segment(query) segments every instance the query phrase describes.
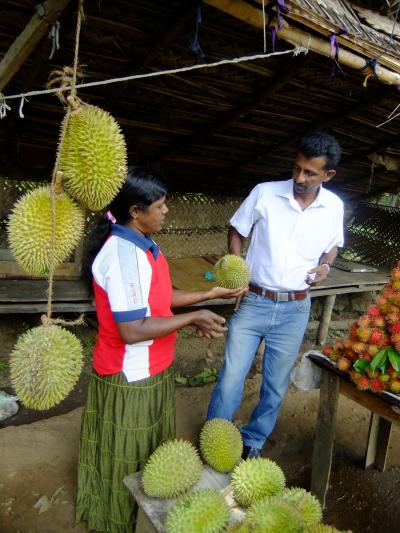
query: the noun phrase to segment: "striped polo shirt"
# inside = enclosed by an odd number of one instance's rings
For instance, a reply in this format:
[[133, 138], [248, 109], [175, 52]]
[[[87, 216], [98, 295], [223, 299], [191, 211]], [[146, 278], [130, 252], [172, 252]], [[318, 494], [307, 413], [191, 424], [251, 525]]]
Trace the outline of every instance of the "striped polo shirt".
[[98, 340], [94, 352], [94, 369], [101, 375], [115, 374], [121, 371], [125, 374], [128, 382], [139, 380], [158, 373], [169, 367], [173, 359], [176, 332], [163, 337], [127, 345], [119, 335], [116, 323], [133, 321], [147, 317], [167, 317], [173, 315], [171, 311], [172, 288], [167, 261], [153, 240], [121, 225], [113, 224], [110, 236], [94, 260], [92, 267], [96, 309], [99, 326]]

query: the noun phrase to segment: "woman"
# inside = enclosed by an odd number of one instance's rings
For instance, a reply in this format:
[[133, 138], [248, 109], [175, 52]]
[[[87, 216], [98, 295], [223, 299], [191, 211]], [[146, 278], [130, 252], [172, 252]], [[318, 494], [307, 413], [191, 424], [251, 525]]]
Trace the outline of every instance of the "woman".
[[149, 235], [162, 229], [168, 209], [165, 202], [167, 189], [160, 176], [138, 168], [131, 168], [121, 190], [111, 203], [107, 214], [94, 230], [86, 260], [91, 267], [99, 328], [98, 340], [94, 351], [93, 372], [89, 386], [87, 402], [83, 417], [80, 447], [78, 482], [77, 521], [86, 520], [90, 529], [115, 533], [132, 533], [135, 520], [135, 505], [129, 492], [123, 485], [123, 477], [143, 468], [148, 458], [161, 442], [175, 436], [174, 378], [170, 368], [173, 358], [176, 331], [187, 326], [195, 326], [200, 336], [214, 338], [222, 336], [226, 330], [224, 318], [208, 310], [199, 310], [174, 316], [170, 307], [179, 307], [214, 298], [233, 298], [241, 294], [243, 290], [231, 290], [215, 287], [207, 291], [191, 292], [172, 289], [167, 262]]

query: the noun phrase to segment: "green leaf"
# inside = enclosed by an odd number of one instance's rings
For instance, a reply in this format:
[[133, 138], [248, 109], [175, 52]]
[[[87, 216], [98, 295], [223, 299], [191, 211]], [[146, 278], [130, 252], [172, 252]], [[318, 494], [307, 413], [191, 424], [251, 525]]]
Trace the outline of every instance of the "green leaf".
[[366, 369], [370, 364], [370, 361], [363, 359], [357, 359], [355, 363], [353, 364], [353, 368], [357, 371], [361, 373], [365, 373]]
[[175, 382], [176, 382], [183, 385], [187, 385], [188, 383], [188, 378], [180, 375], [181, 374], [176, 374], [175, 377]]
[[388, 356], [387, 354], [388, 350], [387, 348], [382, 350], [377, 354], [375, 355], [370, 364], [371, 369], [374, 373], [378, 368], [380, 368], [384, 367], [387, 361]]
[[400, 370], [400, 353], [396, 350], [392, 348], [388, 348], [388, 356], [389, 360], [395, 371], [399, 372]]
[[8, 366], [7, 364], [1, 361], [0, 362], [0, 370], [7, 368]]

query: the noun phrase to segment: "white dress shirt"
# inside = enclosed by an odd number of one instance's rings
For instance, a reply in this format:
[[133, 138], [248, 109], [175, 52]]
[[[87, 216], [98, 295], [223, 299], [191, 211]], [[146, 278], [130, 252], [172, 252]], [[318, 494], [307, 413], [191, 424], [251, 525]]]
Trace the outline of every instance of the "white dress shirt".
[[333, 193], [321, 187], [314, 202], [303, 211], [293, 195], [293, 179], [283, 181], [259, 183], [244, 201], [229, 222], [245, 238], [253, 230], [246, 260], [251, 270], [251, 282], [261, 287], [276, 290], [302, 290], [308, 287], [306, 280], [308, 270], [316, 267], [322, 254], [328, 252], [335, 246], [343, 246], [343, 202]]

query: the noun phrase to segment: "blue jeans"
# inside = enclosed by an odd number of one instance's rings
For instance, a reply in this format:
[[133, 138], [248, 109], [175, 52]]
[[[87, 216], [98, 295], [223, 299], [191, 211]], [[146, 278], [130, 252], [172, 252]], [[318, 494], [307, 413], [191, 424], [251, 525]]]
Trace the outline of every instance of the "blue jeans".
[[230, 319], [226, 342], [225, 359], [208, 408], [207, 419], [218, 418], [232, 420], [234, 414], [239, 407], [242, 399], [245, 379], [252, 365], [256, 353], [261, 341], [265, 338], [265, 346], [262, 375], [262, 382], [259, 402], [252, 414], [249, 423], [241, 429], [245, 445], [261, 448], [274, 428], [278, 414], [289, 384], [291, 370], [296, 360], [308, 321], [310, 309], [310, 296], [303, 300], [287, 302], [276, 302], [251, 292], [242, 301], [240, 307]]

